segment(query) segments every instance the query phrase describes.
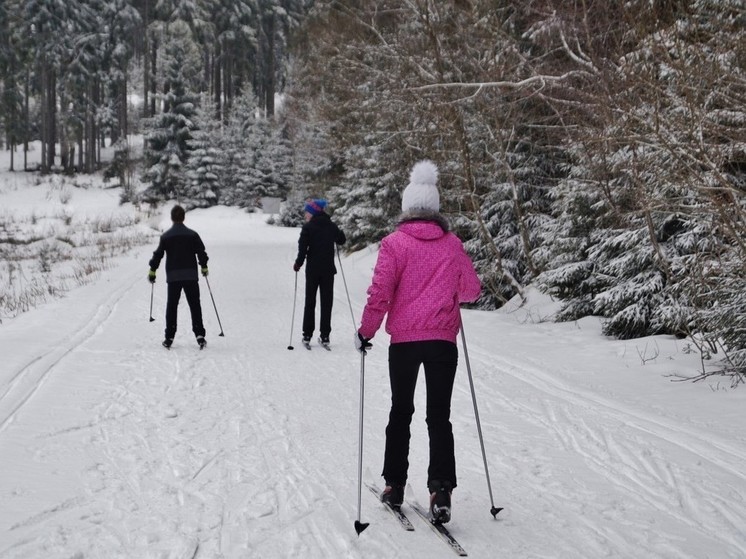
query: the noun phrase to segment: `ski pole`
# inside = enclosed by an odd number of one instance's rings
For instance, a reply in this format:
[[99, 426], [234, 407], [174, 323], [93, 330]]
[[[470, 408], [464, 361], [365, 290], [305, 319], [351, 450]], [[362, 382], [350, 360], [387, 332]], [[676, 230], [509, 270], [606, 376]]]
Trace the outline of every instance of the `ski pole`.
[[[361, 349], [360, 380], [359, 411], [359, 444], [358, 467], [358, 507], [357, 518], [354, 525], [358, 536], [369, 526], [369, 523], [361, 523], [362, 494], [362, 477], [363, 455], [363, 438], [364, 416], [364, 368], [366, 351]], [[351, 314], [353, 328], [355, 329], [355, 320], [348, 288], [339, 251], [339, 246], [337, 246], [337, 254], [346, 294]]]
[[292, 344], [293, 329], [295, 317], [296, 304], [297, 294], [298, 276], [298, 272], [296, 270], [295, 275], [295, 284], [293, 302], [293, 307], [291, 324], [289, 344], [287, 348], [289, 350], [293, 350], [294, 348]]
[[461, 329], [461, 336], [467, 370], [470, 386], [475, 415], [478, 434], [484, 465], [489, 495], [491, 503], [490, 513], [495, 517], [503, 508], [495, 507], [490, 479], [486, 454], [477, 404], [476, 395], [472, 376], [465, 335], [462, 317], [460, 315]]
[[155, 321], [155, 320], [152, 315], [153, 309], [153, 299], [154, 287], [154, 283], [151, 283], [151, 288], [150, 309], [150, 315], [149, 322], [151, 322]]
[[224, 337], [223, 327], [222, 326], [217, 309], [215, 302], [210, 286], [209, 280], [205, 274], [205, 278], [213, 305], [219, 325], [221, 330], [219, 334], [219, 336]]
[[369, 523], [361, 523], [362, 490], [362, 475], [363, 453], [363, 431], [364, 389], [364, 366], [366, 353], [364, 349], [361, 352], [360, 379], [359, 428], [359, 445], [358, 468], [358, 501], [357, 518], [354, 524], [358, 537], [369, 525]]
[[340, 267], [340, 271], [342, 276], [346, 294], [351, 315], [352, 320], [353, 328], [356, 328], [356, 324], [353, 311], [350, 297], [345, 276], [339, 251], [339, 247], [337, 244], [337, 255]]

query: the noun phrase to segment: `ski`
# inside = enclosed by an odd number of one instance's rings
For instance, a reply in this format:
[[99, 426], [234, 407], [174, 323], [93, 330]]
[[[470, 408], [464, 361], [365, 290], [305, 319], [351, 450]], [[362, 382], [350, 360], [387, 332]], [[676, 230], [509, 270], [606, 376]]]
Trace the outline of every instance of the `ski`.
[[437, 524], [432, 521], [430, 515], [418, 504], [414, 502], [407, 502], [412, 508], [433, 531], [459, 556], [467, 557], [467, 553], [446, 527], [442, 524]]
[[303, 340], [302, 339], [302, 343], [304, 347], [308, 350], [311, 350], [310, 339], [309, 341]]
[[[407, 531], [414, 531], [414, 527], [408, 517], [402, 512], [400, 508], [395, 508], [386, 503], [381, 501], [385, 508], [396, 518], [403, 529]], [[382, 492], [378, 487], [373, 484], [366, 483], [366, 485], [373, 494], [380, 500]]]

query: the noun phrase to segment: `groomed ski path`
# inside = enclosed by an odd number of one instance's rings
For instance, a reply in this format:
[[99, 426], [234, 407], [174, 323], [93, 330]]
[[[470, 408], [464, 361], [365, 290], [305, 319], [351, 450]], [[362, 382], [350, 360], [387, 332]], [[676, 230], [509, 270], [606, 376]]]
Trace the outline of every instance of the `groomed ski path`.
[[[456, 556], [410, 511], [415, 531], [407, 534], [363, 486], [361, 520], [371, 526], [358, 537], [353, 525], [357, 517], [358, 427], [360, 360], [351, 343], [354, 330], [341, 274], [336, 278], [331, 353], [315, 343], [309, 352], [300, 344], [304, 278], [299, 274], [293, 339], [290, 334], [295, 274], [292, 270], [299, 230], [265, 225], [266, 216], [222, 208], [189, 212], [186, 224], [200, 232], [209, 253], [210, 283], [225, 334], [221, 336], [206, 283], [200, 280], [208, 346], [200, 352], [190, 331], [186, 301], [181, 302], [177, 337], [171, 350], [161, 348], [166, 289], [164, 269], [159, 270], [152, 324], [148, 319], [151, 287], [146, 278], [148, 260], [158, 240], [121, 258], [94, 283], [0, 325], [0, 559], [383, 558]], [[671, 374], [697, 374], [698, 356], [686, 353], [685, 341], [662, 337], [623, 342], [602, 338], [597, 319], [562, 325], [544, 321], [552, 303], [532, 292], [528, 304], [498, 312], [464, 311], [464, 323], [496, 506], [506, 508], [493, 520], [462, 349], [453, 404], [459, 478], [450, 530], [472, 558], [745, 558], [746, 550], [746, 387], [730, 391], [711, 383], [672, 382]], [[366, 360], [364, 469], [378, 485], [388, 407], [387, 334], [380, 332]], [[426, 435], [424, 420], [424, 381], [418, 387], [410, 460], [410, 485], [418, 501], [426, 502]], [[375, 260], [374, 248], [342, 258], [354, 314], [359, 319]]]

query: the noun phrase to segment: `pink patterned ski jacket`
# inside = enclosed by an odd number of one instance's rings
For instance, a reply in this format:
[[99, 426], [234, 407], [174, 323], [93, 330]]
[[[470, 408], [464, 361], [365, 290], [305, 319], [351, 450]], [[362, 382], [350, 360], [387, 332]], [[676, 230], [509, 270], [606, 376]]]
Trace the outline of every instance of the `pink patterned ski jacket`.
[[363, 337], [372, 338], [381, 326], [384, 316], [388, 314], [386, 328], [391, 337], [391, 343], [434, 340], [456, 341], [460, 326], [459, 303], [476, 301], [480, 294], [481, 285], [472, 263], [458, 237], [448, 231], [448, 225], [439, 214], [429, 213], [427, 218], [404, 218], [394, 232], [385, 237], [382, 241], [359, 331]]

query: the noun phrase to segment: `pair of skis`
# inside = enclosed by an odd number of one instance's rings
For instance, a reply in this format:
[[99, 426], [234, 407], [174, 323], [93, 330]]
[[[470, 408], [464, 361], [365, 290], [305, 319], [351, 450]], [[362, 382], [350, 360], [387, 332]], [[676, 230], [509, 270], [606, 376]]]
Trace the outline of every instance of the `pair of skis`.
[[[323, 342], [319, 337], [319, 345], [328, 351], [332, 351], [330, 347], [329, 342]], [[306, 341], [307, 340], [302, 340], [302, 343], [304, 347], [308, 350], [312, 349], [310, 340]]]
[[[418, 503], [407, 501], [407, 505], [425, 522], [446, 545], [459, 556], [465, 557], [467, 555], [466, 551], [443, 524], [433, 522], [431, 516]], [[390, 512], [405, 531], [414, 531], [414, 526], [404, 512], [399, 508], [392, 507], [387, 503], [383, 503], [385, 508]], [[380, 489], [373, 484], [366, 484], [370, 491], [380, 499], [381, 493]]]

